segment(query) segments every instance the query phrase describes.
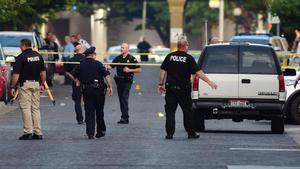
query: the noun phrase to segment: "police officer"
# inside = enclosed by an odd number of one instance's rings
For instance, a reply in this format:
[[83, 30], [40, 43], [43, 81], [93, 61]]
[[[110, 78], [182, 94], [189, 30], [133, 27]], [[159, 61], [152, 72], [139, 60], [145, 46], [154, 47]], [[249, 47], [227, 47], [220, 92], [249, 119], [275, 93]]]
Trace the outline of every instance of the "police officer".
[[[96, 138], [99, 138], [105, 136], [106, 126], [105, 127], [103, 107], [104, 108], [105, 97], [106, 89], [110, 97], [113, 91], [112, 90], [112, 84], [111, 79], [108, 72], [105, 68], [102, 63], [94, 59], [96, 54], [95, 51], [95, 47], [91, 47], [84, 52], [86, 57], [84, 61], [72, 72], [73, 76], [79, 80], [83, 87], [83, 96], [85, 112], [85, 117], [86, 117], [85, 121], [87, 126], [86, 131], [88, 139], [93, 139], [95, 134], [95, 117], [96, 115], [97, 131]], [[106, 80], [108, 86], [107, 89], [105, 84], [104, 79]]]
[[[77, 64], [67, 64], [66, 67], [66, 74], [69, 75], [73, 81], [72, 82], [72, 100], [73, 100], [75, 104], [74, 104], [76, 116], [77, 123], [80, 125], [81, 124], [83, 124], [83, 118], [81, 104], [82, 95], [80, 83], [75, 83], [77, 82], [76, 79], [72, 79], [73, 78], [69, 73], [73, 70], [79, 65]], [[76, 54], [68, 60], [70, 61], [68, 62], [80, 62], [80, 63], [84, 60], [83, 49], [80, 43], [76, 42], [74, 44]]]
[[[129, 116], [128, 112], [129, 110], [128, 106], [129, 94], [131, 87], [133, 81], [134, 73], [139, 73], [143, 70], [137, 65], [112, 65], [106, 67], [109, 69], [116, 67], [117, 71], [117, 76], [116, 74], [114, 78], [117, 86], [118, 95], [120, 104], [121, 114], [122, 112], [121, 119], [117, 122], [120, 124], [128, 124], [129, 122]], [[113, 63], [119, 63], [123, 64], [130, 63], [138, 63], [135, 57], [128, 53], [129, 47], [128, 43], [123, 43], [121, 46], [121, 55], [117, 56], [113, 61]]]
[[23, 140], [29, 140], [34, 139], [41, 140], [43, 137], [41, 127], [40, 106], [40, 88], [43, 92], [44, 88], [44, 83], [46, 79], [46, 73], [45, 68], [44, 61], [41, 55], [37, 52], [32, 50], [31, 45], [31, 41], [28, 39], [22, 39], [20, 42], [20, 48], [22, 52], [16, 59], [13, 69], [13, 73], [11, 85], [11, 95], [14, 96], [18, 80], [20, 85], [19, 92], [19, 102], [23, 117], [23, 128], [24, 134], [18, 139]]
[[[189, 139], [199, 138], [199, 135], [194, 131], [193, 116], [192, 104], [191, 93], [191, 85], [190, 78], [191, 74], [196, 74], [210, 86], [215, 90], [218, 86], [213, 82], [209, 80], [203, 72], [197, 65], [193, 57], [185, 52], [189, 51], [188, 50], [188, 41], [183, 38], [178, 41], [177, 45], [178, 51], [173, 52], [167, 55], [161, 66], [160, 75], [159, 87], [158, 88], [160, 94], [166, 92], [165, 99], [166, 125], [165, 125], [167, 136], [164, 138], [169, 139], [173, 139], [173, 135], [175, 131], [175, 114], [178, 103], [183, 110], [184, 126], [185, 129], [188, 134]], [[166, 77], [165, 87], [164, 85], [165, 77]]]

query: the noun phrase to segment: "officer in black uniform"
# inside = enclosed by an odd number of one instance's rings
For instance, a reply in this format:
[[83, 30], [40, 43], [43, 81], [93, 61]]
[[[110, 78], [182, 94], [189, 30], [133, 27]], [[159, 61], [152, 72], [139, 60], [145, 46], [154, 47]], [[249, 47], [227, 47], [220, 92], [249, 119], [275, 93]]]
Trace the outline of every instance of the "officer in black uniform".
[[[129, 115], [128, 113], [129, 109], [128, 105], [129, 95], [131, 87], [133, 81], [134, 73], [139, 73], [143, 70], [137, 65], [112, 65], [106, 67], [109, 69], [116, 67], [117, 71], [117, 76], [116, 74], [114, 78], [117, 86], [118, 95], [120, 104], [121, 113], [122, 113], [120, 121], [117, 122], [120, 124], [128, 124], [129, 122]], [[129, 47], [128, 43], [123, 43], [121, 46], [121, 55], [117, 56], [113, 61], [113, 63], [119, 63], [123, 64], [130, 63], [138, 63], [135, 57], [128, 53]]]
[[[87, 128], [86, 132], [89, 139], [93, 139], [95, 132], [95, 116], [96, 114], [97, 131], [96, 138], [104, 137], [106, 129], [104, 118], [104, 114], [103, 109], [104, 107], [106, 88], [109, 96], [113, 95], [112, 94], [112, 84], [111, 79], [108, 72], [105, 68], [102, 63], [94, 59], [96, 55], [95, 51], [95, 47], [91, 47], [84, 52], [86, 57], [84, 61], [73, 71], [72, 70], [72, 75], [79, 80], [82, 85], [83, 89], [83, 98], [84, 102], [85, 114], [86, 119], [85, 120]], [[106, 80], [108, 87], [105, 85], [104, 79]]]
[[[203, 72], [198, 66], [192, 56], [186, 53], [188, 50], [188, 43], [185, 38], [181, 38], [177, 44], [178, 51], [173, 52], [167, 55], [161, 66], [160, 75], [159, 87], [158, 88], [160, 94], [166, 92], [165, 98], [166, 104], [165, 103], [166, 121], [166, 139], [173, 139], [173, 135], [175, 131], [175, 114], [178, 104], [179, 104], [183, 111], [184, 119], [184, 127], [187, 133], [188, 133], [188, 139], [199, 138], [199, 135], [194, 131], [193, 116], [192, 104], [191, 93], [191, 84], [190, 80], [191, 74], [195, 74], [199, 76], [203, 80], [209, 84], [213, 89], [217, 89], [217, 85], [213, 82], [209, 80]], [[165, 76], [167, 76], [165, 86], [164, 85]]]
[[[80, 83], [76, 83], [76, 79], [73, 79], [72, 84], [72, 99], [75, 103], [74, 108], [75, 106], [76, 119], [78, 124], [83, 124], [83, 118], [81, 104], [82, 95]], [[71, 58], [70, 57], [69, 62], [80, 62], [80, 63], [84, 60], [85, 56], [81, 53], [83, 53], [83, 49], [80, 43], [76, 42], [74, 44], [76, 54]], [[70, 76], [72, 75], [68, 74], [78, 66], [78, 64], [68, 64], [64, 67], [66, 67], [66, 74]]]
[[23, 140], [29, 140], [34, 139], [41, 140], [43, 137], [41, 126], [40, 105], [40, 89], [43, 91], [46, 78], [46, 72], [43, 57], [37, 52], [32, 50], [31, 45], [31, 41], [28, 39], [22, 39], [20, 42], [20, 48], [22, 52], [16, 59], [16, 61], [13, 67], [13, 73], [11, 85], [11, 95], [13, 96], [16, 94], [15, 91], [18, 81], [20, 85], [19, 90], [19, 102], [23, 117], [23, 130], [24, 134], [18, 139]]

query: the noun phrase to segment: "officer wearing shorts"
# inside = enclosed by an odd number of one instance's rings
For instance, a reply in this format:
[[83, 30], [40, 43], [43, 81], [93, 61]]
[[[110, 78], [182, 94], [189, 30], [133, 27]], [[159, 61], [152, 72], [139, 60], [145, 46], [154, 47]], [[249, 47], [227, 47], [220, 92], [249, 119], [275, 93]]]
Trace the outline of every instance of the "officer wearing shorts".
[[41, 126], [40, 103], [40, 88], [43, 92], [44, 88], [44, 83], [46, 79], [46, 72], [43, 57], [37, 52], [32, 50], [31, 45], [31, 41], [28, 39], [22, 39], [20, 42], [20, 48], [22, 52], [16, 59], [13, 69], [13, 74], [11, 86], [11, 95], [13, 96], [16, 94], [15, 91], [17, 87], [17, 83], [18, 81], [20, 86], [19, 91], [19, 102], [23, 117], [23, 135], [18, 139], [23, 140], [29, 140], [34, 139], [41, 140], [43, 137]]
[[[191, 93], [191, 85], [190, 78], [192, 74], [196, 74], [203, 80], [209, 84], [213, 89], [217, 88], [216, 84], [208, 79], [204, 73], [200, 69], [192, 56], [186, 53], [188, 50], [188, 41], [183, 38], [178, 41], [177, 45], [178, 51], [173, 52], [167, 55], [161, 66], [160, 75], [159, 87], [158, 88], [160, 94], [166, 92], [165, 99], [166, 125], [165, 125], [167, 136], [164, 138], [169, 139], [173, 139], [173, 135], [175, 132], [175, 114], [178, 104], [179, 104], [183, 111], [184, 121], [184, 128], [188, 134], [188, 138], [191, 139], [199, 138], [199, 135], [195, 132], [194, 127], [193, 115]], [[164, 84], [165, 76], [166, 78], [165, 86]]]
[[[105, 136], [106, 128], [104, 118], [104, 106], [106, 90], [107, 90], [109, 96], [111, 96], [113, 91], [112, 90], [112, 84], [111, 79], [108, 72], [101, 62], [94, 59], [96, 55], [95, 51], [95, 47], [91, 47], [84, 52], [85, 59], [73, 72], [72, 70], [72, 75], [79, 80], [83, 88], [83, 95], [85, 114], [86, 129], [86, 133], [89, 139], [93, 139], [94, 137], [99, 138]], [[97, 124], [97, 132], [95, 136], [95, 124]], [[106, 80], [108, 87], [105, 85], [104, 79]]]

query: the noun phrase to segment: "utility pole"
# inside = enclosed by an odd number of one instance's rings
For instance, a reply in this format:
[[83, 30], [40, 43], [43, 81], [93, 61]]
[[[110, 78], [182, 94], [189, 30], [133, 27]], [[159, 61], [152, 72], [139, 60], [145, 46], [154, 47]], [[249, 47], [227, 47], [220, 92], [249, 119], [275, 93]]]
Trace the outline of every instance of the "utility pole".
[[220, 5], [219, 10], [219, 41], [223, 41], [224, 39], [224, 0], [220, 0], [220, 4], [218, 5]]
[[144, 38], [145, 34], [146, 24], [146, 20], [147, 16], [146, 18], [147, 10], [147, 1], [145, 0], [143, 2], [143, 6], [142, 21], [142, 33], [141, 37]]
[[171, 50], [172, 50], [176, 49], [177, 45], [178, 36], [180, 36], [183, 32], [183, 23], [184, 17], [183, 19], [184, 5], [186, 1], [187, 0], [168, 0], [170, 15], [170, 46]]

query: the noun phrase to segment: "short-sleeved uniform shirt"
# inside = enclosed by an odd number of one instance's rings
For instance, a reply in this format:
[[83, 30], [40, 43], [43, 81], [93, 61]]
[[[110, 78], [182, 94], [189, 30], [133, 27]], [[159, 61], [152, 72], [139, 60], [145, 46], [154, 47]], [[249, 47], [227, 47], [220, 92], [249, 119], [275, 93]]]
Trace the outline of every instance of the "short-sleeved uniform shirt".
[[[133, 69], [140, 68], [140, 66], [138, 65], [111, 65], [112, 68], [116, 67], [117, 71], [117, 76], [128, 78], [133, 78], [134, 73], [130, 72], [131, 73], [127, 73], [123, 71], [124, 67], [129, 67], [127, 68]], [[138, 63], [137, 59], [133, 56], [129, 54], [124, 58], [122, 55], [117, 56], [112, 62], [113, 63]]]
[[197, 64], [193, 57], [185, 52], [181, 51], [176, 51], [167, 55], [162, 64], [160, 68], [166, 71], [167, 75], [166, 84], [170, 85], [185, 86], [190, 85], [190, 78], [191, 74], [195, 74], [196, 72], [200, 70], [200, 69]]
[[43, 58], [42, 57], [38, 52], [34, 51], [30, 48], [25, 50], [18, 56], [17, 55], [16, 61], [13, 68], [13, 73], [20, 74], [19, 79], [19, 81], [21, 85], [27, 80], [34, 80], [39, 81], [41, 71], [45, 71], [45, 67]]
[[102, 63], [92, 58], [86, 58], [82, 63], [71, 72], [71, 74], [78, 78], [81, 83], [84, 84], [91, 84], [95, 82], [95, 80], [98, 80], [98, 82], [103, 82], [104, 79], [103, 78], [110, 74], [109, 73], [105, 68]]

